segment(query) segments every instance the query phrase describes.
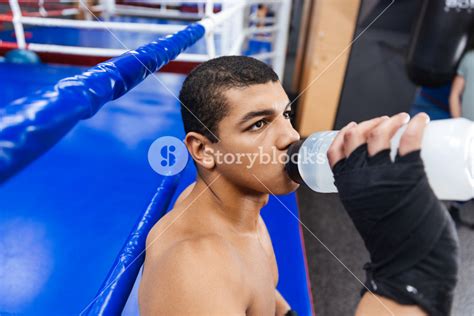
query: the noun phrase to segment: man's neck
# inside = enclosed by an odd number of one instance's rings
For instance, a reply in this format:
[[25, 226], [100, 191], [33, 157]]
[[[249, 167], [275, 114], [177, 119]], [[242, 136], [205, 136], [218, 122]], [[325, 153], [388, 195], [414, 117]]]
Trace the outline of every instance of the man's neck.
[[[205, 180], [198, 176], [195, 187], [190, 195], [195, 199], [197, 203], [204, 206], [204, 212], [210, 212], [214, 216], [216, 215], [238, 233], [247, 234], [253, 234], [257, 232], [258, 221], [261, 209], [268, 203], [269, 195], [265, 193], [258, 193], [244, 192], [232, 184], [228, 182], [222, 177]], [[198, 194], [201, 197], [197, 198]]]

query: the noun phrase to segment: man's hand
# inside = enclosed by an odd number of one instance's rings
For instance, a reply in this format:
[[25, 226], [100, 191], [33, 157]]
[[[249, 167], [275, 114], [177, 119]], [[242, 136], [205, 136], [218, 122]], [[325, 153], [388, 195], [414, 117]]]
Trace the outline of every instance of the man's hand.
[[[364, 289], [379, 296], [368, 297], [366, 293], [360, 304], [358, 311], [367, 315], [381, 315], [382, 309], [389, 315], [396, 312], [400, 315], [422, 315], [426, 312], [434, 316], [448, 315], [450, 311], [457, 279], [458, 259], [458, 240], [454, 226], [446, 209], [436, 197], [428, 182], [420, 152], [424, 130], [429, 120], [426, 114], [420, 113], [410, 121], [407, 113], [401, 113], [392, 117], [382, 117], [356, 124], [352, 122], [341, 130], [328, 150], [328, 159], [334, 174], [335, 183], [342, 203], [361, 236], [370, 255], [370, 262], [364, 266], [367, 276]], [[398, 154], [393, 162], [390, 156], [390, 141], [399, 128], [409, 121], [408, 125], [401, 138]], [[406, 311], [401, 309], [402, 305], [411, 307]]]
[[[340, 131], [333, 142], [328, 151], [328, 159], [332, 169], [338, 161], [348, 157], [357, 148], [361, 145], [367, 143], [369, 156], [373, 156], [383, 150], [390, 148], [390, 140], [401, 126], [408, 122], [410, 116], [406, 113], [400, 113], [390, 118], [386, 116], [373, 119], [357, 124], [351, 122]], [[410, 121], [406, 130], [402, 136], [399, 149], [399, 155], [402, 156], [410, 152], [415, 151], [420, 149], [424, 130], [429, 120], [429, 116], [424, 113], [420, 113]]]

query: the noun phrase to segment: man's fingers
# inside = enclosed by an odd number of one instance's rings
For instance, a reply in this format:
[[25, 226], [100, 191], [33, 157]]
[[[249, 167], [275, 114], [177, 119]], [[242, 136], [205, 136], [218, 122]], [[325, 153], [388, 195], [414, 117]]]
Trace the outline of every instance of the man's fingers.
[[413, 151], [420, 150], [424, 131], [426, 126], [429, 122], [429, 116], [425, 113], [419, 113], [409, 122], [407, 128], [401, 137], [400, 144], [398, 152], [401, 157]]
[[329, 163], [331, 168], [340, 160], [345, 158], [344, 149], [344, 136], [345, 132], [351, 128], [352, 128], [357, 125], [355, 122], [350, 122], [350, 123], [340, 130], [333, 141], [327, 152], [327, 155]]
[[378, 125], [369, 132], [367, 143], [368, 143], [368, 150], [369, 156], [373, 156], [382, 150], [390, 148], [390, 141], [398, 129], [409, 121], [410, 117], [407, 113], [399, 113], [384, 121]]
[[367, 138], [370, 131], [377, 126], [382, 122], [388, 119], [388, 117], [380, 117], [365, 121], [352, 128], [351, 128], [344, 133], [344, 152], [346, 158], [358, 147], [363, 144], [367, 142]]
[[[330, 147], [327, 153], [328, 158], [331, 168], [342, 159], [347, 158], [356, 148], [367, 142], [369, 156], [373, 156], [382, 150], [390, 148], [390, 141], [398, 129], [409, 121], [410, 117], [407, 113], [400, 113], [389, 118], [387, 116], [375, 118], [358, 124], [352, 122], [345, 126], [337, 135]], [[399, 153], [402, 155], [420, 148], [424, 128], [429, 118], [426, 114], [422, 113], [414, 117], [409, 123], [406, 130], [401, 139]]]

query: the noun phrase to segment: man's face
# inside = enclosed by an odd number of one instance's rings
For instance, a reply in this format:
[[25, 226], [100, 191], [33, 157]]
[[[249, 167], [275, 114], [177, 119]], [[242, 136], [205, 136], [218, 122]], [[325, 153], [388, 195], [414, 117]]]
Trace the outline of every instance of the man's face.
[[219, 122], [218, 127], [219, 142], [213, 145], [213, 149], [221, 155], [217, 159], [216, 170], [229, 181], [246, 190], [277, 194], [284, 194], [295, 191], [299, 185], [289, 179], [284, 169], [287, 148], [290, 144], [300, 139], [298, 132], [292, 126], [289, 119], [291, 108], [288, 97], [279, 82], [270, 82], [265, 84], [259, 84], [244, 88], [235, 88], [228, 90], [224, 93], [229, 109], [229, 114]]

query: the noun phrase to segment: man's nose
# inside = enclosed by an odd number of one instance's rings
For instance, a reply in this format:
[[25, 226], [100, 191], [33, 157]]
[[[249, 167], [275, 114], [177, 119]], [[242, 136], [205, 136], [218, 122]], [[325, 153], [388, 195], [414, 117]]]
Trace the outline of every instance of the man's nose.
[[278, 137], [276, 143], [277, 148], [282, 151], [288, 149], [289, 146], [293, 143], [301, 139], [299, 134], [293, 127], [289, 120], [286, 120], [285, 123], [281, 124], [279, 128], [277, 129]]

